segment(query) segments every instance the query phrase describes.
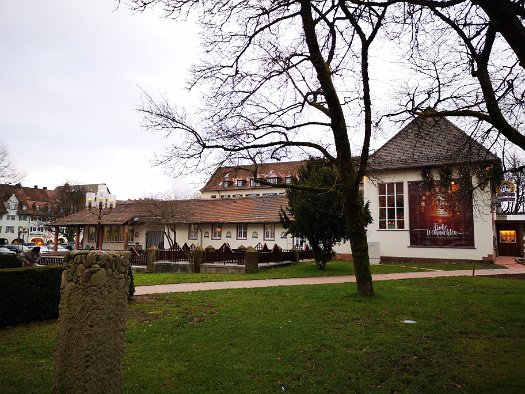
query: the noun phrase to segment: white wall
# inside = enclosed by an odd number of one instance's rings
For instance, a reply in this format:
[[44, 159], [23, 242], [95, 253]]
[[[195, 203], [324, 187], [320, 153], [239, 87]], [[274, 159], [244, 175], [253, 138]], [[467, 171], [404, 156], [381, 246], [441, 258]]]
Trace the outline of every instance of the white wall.
[[[275, 244], [284, 249], [291, 249], [293, 245], [293, 238], [289, 235], [282, 239], [281, 235], [286, 232], [280, 223], [275, 223], [275, 240], [268, 240], [264, 239], [264, 228], [263, 224], [257, 224], [247, 223], [247, 239], [237, 239], [237, 228], [236, 224], [222, 224], [222, 234], [221, 239], [212, 239], [212, 224], [199, 224], [199, 230], [198, 239], [188, 239], [188, 225], [177, 225], [177, 231], [176, 240], [180, 247], [186, 243], [190, 246], [192, 244], [205, 248], [208, 246], [218, 248], [227, 242], [231, 248], [235, 249], [242, 245], [246, 247], [250, 246], [255, 247], [258, 243], [265, 244], [271, 249]], [[254, 238], [254, 232], [257, 232], [257, 238]], [[229, 231], [231, 237], [227, 237]], [[208, 233], [208, 237], [204, 236]], [[165, 245], [168, 245], [167, 240]]]
[[[445, 248], [423, 247], [410, 247], [409, 228], [408, 186], [407, 182], [421, 180], [421, 170], [405, 170], [381, 174], [379, 178], [371, 179], [367, 177], [364, 180], [364, 200], [370, 202], [370, 210], [375, 221], [368, 226], [368, 242], [379, 242], [380, 256], [387, 256], [421, 258], [455, 259], [478, 260], [493, 254], [493, 242], [492, 219], [490, 208], [490, 193], [488, 189], [485, 191], [477, 190], [474, 196], [474, 248]], [[403, 182], [405, 219], [405, 230], [380, 230], [378, 217], [379, 213], [379, 203], [377, 182]]]

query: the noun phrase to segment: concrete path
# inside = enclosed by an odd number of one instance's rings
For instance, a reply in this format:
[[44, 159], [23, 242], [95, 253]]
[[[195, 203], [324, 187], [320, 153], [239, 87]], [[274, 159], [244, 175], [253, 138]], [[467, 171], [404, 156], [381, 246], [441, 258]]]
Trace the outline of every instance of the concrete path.
[[[135, 289], [135, 295], [157, 294], [163, 293], [184, 292], [214, 290], [248, 288], [254, 288], [303, 285], [332, 284], [348, 283], [355, 282], [355, 276], [328, 276], [324, 277], [315, 277], [283, 279], [249, 280], [240, 281], [208, 282], [175, 284], [144, 286], [137, 286]], [[457, 271], [433, 271], [417, 272], [382, 274], [376, 274], [372, 276], [374, 281], [426, 278], [462, 276], [472, 276], [472, 270], [459, 270]], [[476, 270], [475, 275], [478, 276], [518, 274], [525, 274], [525, 266], [513, 264], [506, 269], [490, 269]]]

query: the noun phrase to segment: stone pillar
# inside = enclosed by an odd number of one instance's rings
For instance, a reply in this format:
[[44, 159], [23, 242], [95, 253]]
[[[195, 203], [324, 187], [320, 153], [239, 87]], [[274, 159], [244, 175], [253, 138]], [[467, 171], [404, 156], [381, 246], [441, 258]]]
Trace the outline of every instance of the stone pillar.
[[153, 263], [158, 260], [158, 248], [153, 245], [146, 251], [147, 255], [147, 268], [146, 272], [151, 273], [153, 272]]
[[199, 246], [191, 253], [193, 264], [193, 272], [196, 273], [200, 273], [201, 271], [201, 264], [203, 263], [204, 257], [204, 250], [203, 248]]
[[258, 252], [255, 248], [251, 247], [246, 248], [245, 263], [245, 272], [248, 273], [253, 273], [258, 272]]
[[299, 252], [294, 246], [291, 250], [293, 255], [293, 261], [296, 263], [300, 262], [299, 261]]
[[59, 313], [52, 393], [122, 393], [122, 363], [124, 351], [127, 303], [127, 297], [130, 280], [128, 275], [130, 252], [121, 252], [72, 251], [66, 254], [64, 261], [65, 270], [62, 275]]

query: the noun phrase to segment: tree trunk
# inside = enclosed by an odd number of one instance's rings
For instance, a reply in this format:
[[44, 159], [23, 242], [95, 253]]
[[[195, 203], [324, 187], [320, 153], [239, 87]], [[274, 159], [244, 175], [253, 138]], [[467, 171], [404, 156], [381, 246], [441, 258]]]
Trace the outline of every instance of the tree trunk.
[[355, 190], [350, 190], [345, 197], [345, 217], [347, 224], [350, 237], [350, 241], [356, 279], [357, 291], [358, 295], [370, 296], [374, 294], [372, 278], [370, 268], [366, 227], [364, 221], [364, 212], [362, 198], [360, 197], [358, 188], [352, 188]]

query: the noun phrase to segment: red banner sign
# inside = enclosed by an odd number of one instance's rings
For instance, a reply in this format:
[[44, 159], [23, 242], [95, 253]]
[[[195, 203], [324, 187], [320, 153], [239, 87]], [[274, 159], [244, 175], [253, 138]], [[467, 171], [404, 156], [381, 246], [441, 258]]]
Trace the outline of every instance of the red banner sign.
[[442, 188], [439, 181], [435, 181], [431, 189], [421, 181], [408, 182], [409, 204], [410, 242], [410, 246], [443, 247], [474, 247], [474, 230], [472, 200], [458, 191], [457, 184], [453, 183], [451, 188]]

